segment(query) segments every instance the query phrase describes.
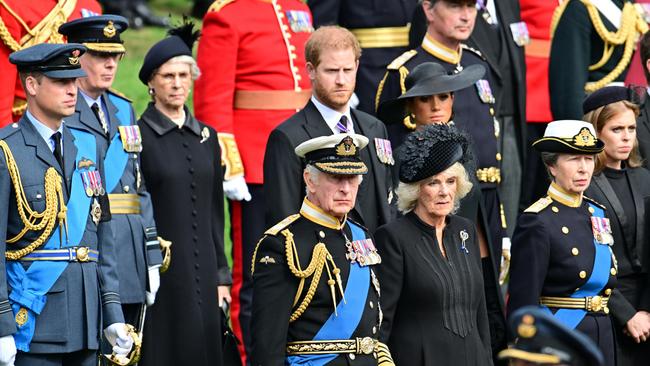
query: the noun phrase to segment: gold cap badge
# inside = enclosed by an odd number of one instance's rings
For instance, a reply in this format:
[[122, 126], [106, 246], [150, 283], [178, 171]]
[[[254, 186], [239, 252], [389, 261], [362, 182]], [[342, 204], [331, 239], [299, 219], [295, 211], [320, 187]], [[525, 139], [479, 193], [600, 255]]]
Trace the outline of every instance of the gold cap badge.
[[337, 156], [352, 156], [356, 155], [356, 147], [353, 142], [353, 139], [349, 136], [347, 136], [338, 144], [335, 146]]
[[535, 336], [537, 330], [534, 324], [535, 319], [532, 315], [528, 314], [522, 317], [521, 324], [517, 328], [518, 335], [523, 338], [531, 338]]
[[80, 50], [73, 50], [72, 53], [72, 57], [70, 57], [68, 58], [69, 62], [71, 65], [75, 65], [79, 64], [79, 57], [81, 53]]
[[103, 29], [103, 33], [105, 37], [109, 38], [113, 38], [116, 34], [117, 32], [112, 21], [108, 21], [108, 23]]
[[596, 139], [595, 137], [587, 127], [583, 127], [578, 134], [573, 137], [574, 144], [577, 146], [583, 147], [587, 146], [591, 147], [596, 145]]

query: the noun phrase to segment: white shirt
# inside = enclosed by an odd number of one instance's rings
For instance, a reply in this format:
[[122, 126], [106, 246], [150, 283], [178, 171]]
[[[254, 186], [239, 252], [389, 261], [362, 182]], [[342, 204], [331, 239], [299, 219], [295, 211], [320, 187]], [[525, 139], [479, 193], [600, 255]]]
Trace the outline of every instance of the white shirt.
[[106, 116], [106, 120], [105, 122], [110, 125], [107, 108], [106, 108], [105, 104], [102, 99], [102, 95], [100, 93], [100, 96], [95, 99], [93, 99], [82, 91], [79, 87], [78, 89], [79, 93], [83, 98], [87, 104], [90, 109], [92, 110], [92, 105], [96, 103], [97, 105], [101, 107], [103, 112], [104, 112], [104, 116]]
[[334, 134], [340, 133], [339, 129], [336, 126], [340, 120], [342, 115], [344, 115], [348, 118], [349, 133], [354, 133], [354, 129], [351, 116], [349, 104], [346, 107], [345, 113], [338, 112], [323, 104], [312, 94], [311, 100], [325, 121], [328, 126]]

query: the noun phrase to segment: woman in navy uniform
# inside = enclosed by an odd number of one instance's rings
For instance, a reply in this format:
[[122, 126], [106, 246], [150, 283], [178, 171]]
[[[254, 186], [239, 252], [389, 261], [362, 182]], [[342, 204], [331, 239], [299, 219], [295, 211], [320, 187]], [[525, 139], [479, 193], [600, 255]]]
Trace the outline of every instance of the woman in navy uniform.
[[408, 136], [398, 155], [400, 162], [400, 184], [397, 190], [399, 209], [406, 215], [378, 229], [376, 233], [377, 247], [383, 255], [382, 265], [378, 267], [378, 274], [383, 285], [381, 297], [384, 313], [380, 339], [387, 342], [398, 365], [492, 365], [490, 333], [483, 282], [483, 275], [477, 230], [472, 221], [453, 214], [459, 207], [461, 199], [473, 189], [468, 172], [463, 164], [470, 162], [467, 137], [452, 126], [436, 124], [424, 127]]
[[591, 94], [583, 103], [584, 120], [592, 123], [600, 138], [605, 144], [604, 150], [596, 156], [595, 173], [591, 184], [586, 194], [602, 203], [607, 209], [610, 218], [614, 241], [612, 248], [618, 263], [617, 287], [623, 295], [622, 301], [618, 302], [611, 301], [610, 306], [615, 321], [618, 356], [617, 361], [619, 366], [647, 365], [650, 354], [650, 348], [645, 342], [650, 335], [650, 291], [647, 280], [649, 262], [643, 257], [650, 247], [647, 240], [647, 213], [643, 202], [650, 197], [650, 172], [642, 168], [636, 137], [636, 117], [639, 112], [639, 106], [633, 102], [631, 96], [635, 96], [628, 88], [613, 86], [601, 89]]
[[513, 238], [510, 276], [508, 314], [526, 305], [540, 305], [552, 313], [561, 323], [584, 333], [594, 340], [604, 354], [608, 366], [615, 366], [615, 351], [613, 330], [608, 303], [610, 299], [621, 295], [613, 293], [616, 283], [616, 264], [610, 246], [613, 242], [609, 220], [605, 216], [605, 208], [582, 194], [590, 184], [595, 162], [594, 155], [604, 150], [604, 143], [596, 138], [593, 126], [585, 121], [564, 120], [549, 123], [542, 138], [534, 142], [532, 146], [542, 153], [542, 158], [552, 180], [547, 196], [540, 199], [524, 211], [520, 217]]

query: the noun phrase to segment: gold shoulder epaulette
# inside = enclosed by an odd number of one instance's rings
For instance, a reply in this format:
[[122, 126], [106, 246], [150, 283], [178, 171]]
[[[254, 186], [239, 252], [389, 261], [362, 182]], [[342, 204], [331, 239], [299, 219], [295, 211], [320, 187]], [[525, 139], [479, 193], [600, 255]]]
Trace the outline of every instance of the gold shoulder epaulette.
[[112, 88], [111, 87], [108, 91], [108, 92], [125, 100], [129, 102], [129, 103], [133, 103], [133, 101], [125, 95], [122, 93]]
[[405, 52], [392, 61], [387, 67], [387, 70], [397, 70], [413, 57], [417, 54], [417, 50], [410, 50]]
[[589, 197], [585, 196], [583, 196], [584, 199], [597, 206], [603, 209], [604, 210], [606, 210], [606, 207], [602, 204]]
[[208, 12], [216, 12], [220, 11], [223, 7], [235, 1], [236, 0], [218, 0], [214, 1], [210, 7], [209, 6]]
[[300, 217], [300, 214], [294, 214], [287, 217], [270, 228], [266, 230], [265, 234], [268, 235], [276, 235], [283, 229], [295, 221]]
[[552, 203], [553, 201], [550, 197], [546, 196], [541, 198], [534, 203], [525, 210], [524, 211], [524, 212], [529, 213], [538, 213], [540, 212]]
[[478, 50], [465, 44], [461, 44], [461, 49], [469, 51], [475, 54], [481, 58], [481, 59], [485, 60], [485, 58], [481, 52], [481, 51]]

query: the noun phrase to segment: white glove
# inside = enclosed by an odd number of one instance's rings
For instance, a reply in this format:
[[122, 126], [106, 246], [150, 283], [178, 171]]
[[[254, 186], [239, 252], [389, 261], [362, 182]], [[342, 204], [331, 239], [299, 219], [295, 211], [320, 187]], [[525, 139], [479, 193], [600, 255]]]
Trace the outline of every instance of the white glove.
[[127, 330], [126, 324], [122, 323], [113, 323], [107, 327], [104, 331], [104, 335], [111, 345], [113, 353], [117, 355], [126, 356], [129, 354], [133, 345], [133, 341], [132, 337], [128, 335]]
[[13, 366], [17, 352], [15, 343], [14, 339], [12, 335], [0, 337], [0, 366]]
[[223, 187], [224, 193], [229, 199], [237, 201], [249, 201], [252, 199], [245, 181], [244, 176], [223, 181]]
[[152, 306], [155, 301], [156, 295], [160, 286], [160, 274], [159, 270], [160, 266], [149, 268], [148, 272], [149, 286], [149, 290], [145, 292], [146, 298], [146, 306]]

